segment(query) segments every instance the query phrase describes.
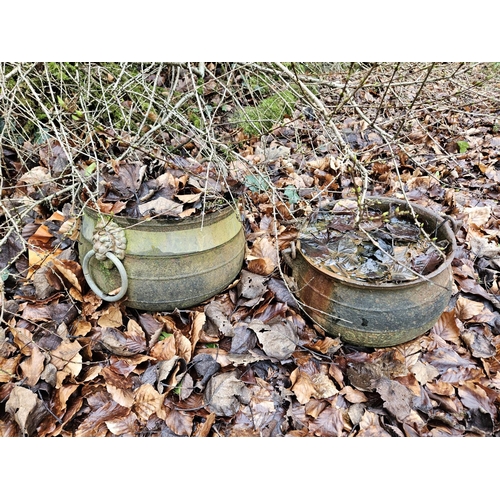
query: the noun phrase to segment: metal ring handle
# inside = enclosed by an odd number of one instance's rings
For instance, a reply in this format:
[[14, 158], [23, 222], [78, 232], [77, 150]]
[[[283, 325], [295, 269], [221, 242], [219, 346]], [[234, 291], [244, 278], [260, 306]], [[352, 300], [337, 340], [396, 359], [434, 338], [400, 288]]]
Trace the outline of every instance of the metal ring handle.
[[90, 272], [89, 263], [91, 257], [95, 255], [95, 251], [92, 249], [88, 251], [83, 260], [82, 267], [85, 279], [90, 287], [99, 298], [109, 302], [116, 302], [124, 297], [128, 288], [128, 279], [125, 268], [119, 258], [114, 253], [110, 251], [105, 254], [108, 259], [112, 261], [120, 274], [121, 284], [120, 292], [116, 295], [108, 295], [101, 291], [93, 279]]

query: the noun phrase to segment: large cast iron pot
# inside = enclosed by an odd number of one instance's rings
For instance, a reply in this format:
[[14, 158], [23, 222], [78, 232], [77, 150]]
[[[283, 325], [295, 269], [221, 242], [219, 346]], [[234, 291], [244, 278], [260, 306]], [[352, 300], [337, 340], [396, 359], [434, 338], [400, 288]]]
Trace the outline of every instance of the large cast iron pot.
[[[203, 219], [199, 216], [178, 220], [157, 219], [143, 220], [128, 217], [101, 215], [89, 208], [84, 209], [79, 245], [79, 253], [85, 277], [92, 290], [103, 299], [111, 302], [125, 298], [125, 304], [130, 307], [150, 311], [171, 311], [177, 308], [188, 308], [207, 300], [223, 290], [234, 280], [241, 270], [245, 249], [245, 239], [238, 212], [232, 207], [226, 207], [217, 212], [207, 213]], [[114, 251], [105, 252], [105, 257], [98, 254], [99, 235], [110, 236], [124, 243]]]
[[[292, 274], [297, 286], [296, 296], [312, 319], [328, 333], [350, 344], [369, 347], [381, 347], [392, 346], [412, 340], [430, 329], [448, 305], [452, 292], [451, 264], [456, 246], [455, 236], [450, 221], [423, 207], [411, 204], [420, 222], [424, 222], [424, 228], [428, 234], [433, 234], [437, 227], [437, 239], [449, 241], [445, 261], [433, 272], [423, 278], [401, 283], [372, 283], [347, 278], [316, 265], [301, 251], [299, 242], [294, 260], [289, 254], [284, 257], [292, 270]], [[391, 204], [409, 208], [404, 200], [382, 197], [377, 199], [377, 207], [384, 211], [388, 210]]]

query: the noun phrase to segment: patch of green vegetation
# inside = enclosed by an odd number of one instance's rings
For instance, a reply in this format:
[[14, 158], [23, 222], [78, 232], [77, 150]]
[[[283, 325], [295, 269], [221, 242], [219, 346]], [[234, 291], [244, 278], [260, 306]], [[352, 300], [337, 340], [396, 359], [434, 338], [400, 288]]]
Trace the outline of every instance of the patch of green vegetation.
[[68, 62], [61, 63], [53, 62], [47, 62], [47, 71], [58, 80], [62, 80], [64, 82], [71, 81], [78, 71], [76, 65]]
[[294, 204], [298, 203], [301, 199], [296, 187], [292, 185], [288, 185], [284, 190], [284, 194], [290, 204]]
[[200, 129], [202, 125], [202, 122], [199, 111], [197, 108], [191, 108], [191, 109], [188, 113], [188, 119], [196, 128]]
[[266, 191], [270, 183], [269, 181], [262, 177], [254, 174], [250, 174], [245, 177], [244, 183], [247, 188], [252, 192], [262, 192]]
[[282, 120], [287, 115], [292, 114], [296, 99], [294, 93], [288, 89], [277, 93], [264, 99], [256, 106], [246, 106], [236, 112], [232, 120], [233, 124], [241, 127], [245, 133], [251, 136], [258, 136], [268, 132]]
[[468, 142], [464, 141], [457, 141], [457, 145], [459, 149], [459, 153], [462, 154], [466, 152], [469, 147], [469, 146]]
[[165, 340], [165, 339], [173, 336], [173, 334], [163, 331], [162, 331], [160, 335], [158, 340], [160, 341]]

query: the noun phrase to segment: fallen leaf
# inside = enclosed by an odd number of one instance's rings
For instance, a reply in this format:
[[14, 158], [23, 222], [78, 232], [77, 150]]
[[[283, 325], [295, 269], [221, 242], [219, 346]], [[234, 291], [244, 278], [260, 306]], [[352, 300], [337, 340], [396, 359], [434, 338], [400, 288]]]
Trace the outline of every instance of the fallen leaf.
[[474, 224], [477, 228], [484, 226], [488, 221], [491, 215], [491, 207], [487, 206], [481, 207], [466, 207], [463, 212], [467, 214], [467, 224]]
[[453, 343], [458, 346], [460, 342], [460, 329], [457, 324], [456, 320], [455, 309], [454, 310], [448, 311], [443, 312], [434, 325], [432, 331], [443, 339]]
[[251, 307], [259, 303], [266, 290], [265, 282], [267, 278], [257, 274], [242, 270], [240, 275], [240, 279], [237, 285], [237, 291], [240, 298], [237, 304]]
[[172, 359], [176, 354], [177, 350], [175, 337], [172, 335], [168, 337], [163, 340], [157, 342], [153, 347], [150, 352], [151, 356], [159, 361]]
[[123, 320], [121, 311], [119, 306], [115, 304], [110, 304], [104, 311], [98, 319], [97, 324], [103, 328], [109, 327], [116, 328], [120, 328], [123, 324]]
[[105, 349], [114, 354], [122, 356], [132, 356], [144, 351], [146, 347], [145, 337], [141, 329], [142, 334], [138, 334], [133, 332], [124, 332], [112, 327], [106, 327], [101, 330], [99, 337], [99, 342]]
[[472, 318], [476, 316], [482, 312], [484, 308], [484, 304], [480, 302], [471, 300], [464, 297], [460, 296], [457, 300], [455, 308], [457, 316], [461, 321], [465, 321]]
[[439, 371], [434, 367], [428, 364], [429, 363], [425, 363], [418, 361], [409, 369], [414, 375], [418, 382], [422, 385], [424, 385], [433, 380], [439, 375]]
[[45, 357], [44, 355], [37, 346], [33, 344], [31, 348], [31, 355], [24, 361], [19, 365], [20, 370], [23, 377], [26, 378], [26, 384], [32, 387], [36, 385], [44, 369], [45, 363]]
[[214, 413], [210, 413], [200, 425], [199, 425], [194, 434], [195, 437], [206, 437], [208, 436], [213, 425], [216, 419], [216, 415]]
[[178, 436], [191, 436], [193, 429], [193, 423], [195, 415], [191, 412], [188, 412], [167, 407], [166, 410], [165, 422], [170, 429]]
[[248, 328], [254, 331], [264, 351], [269, 356], [281, 360], [287, 359], [295, 350], [298, 343], [299, 339], [290, 322], [285, 321], [276, 322], [269, 325], [257, 320], [249, 323]]
[[345, 386], [340, 392], [340, 394], [344, 396], [345, 399], [351, 403], [360, 403], [367, 402], [368, 400], [364, 393], [361, 391], [355, 389], [350, 386]]
[[208, 335], [217, 336], [221, 335], [231, 337], [234, 335], [233, 328], [224, 308], [217, 300], [213, 300], [205, 306], [204, 312], [206, 319], [206, 330]]
[[461, 333], [461, 337], [470, 350], [472, 355], [477, 358], [490, 358], [496, 355], [496, 348], [481, 329], [475, 328], [470, 328]]
[[29, 389], [19, 386], [15, 386], [12, 390], [5, 406], [5, 411], [10, 414], [17, 424], [20, 430], [23, 435], [31, 436], [35, 433], [36, 428], [48, 412], [40, 399]]
[[153, 385], [147, 384], [143, 384], [135, 391], [134, 396], [135, 401], [132, 409], [137, 415], [141, 423], [146, 423], [153, 414], [155, 414], [161, 418], [165, 416], [165, 410], [163, 407], [164, 396], [154, 389]]
[[67, 282], [70, 286], [76, 288], [81, 294], [82, 290], [81, 284], [83, 281], [83, 272], [81, 267], [79, 263], [73, 261], [60, 259], [55, 259], [52, 263], [52, 268], [56, 270], [65, 278]]
[[418, 426], [416, 427], [421, 428], [426, 424], [423, 420], [413, 408], [412, 404], [414, 396], [412, 392], [402, 384], [396, 381], [382, 377], [377, 383], [376, 389], [384, 401], [383, 405], [399, 422]]
[[139, 429], [137, 416], [131, 412], [125, 416], [105, 421], [106, 426], [112, 434], [116, 436], [127, 437], [132, 437], [136, 436]]
[[360, 430], [357, 434], [358, 437], [392, 437], [385, 429], [383, 429], [380, 423], [380, 417], [376, 414], [369, 411], [365, 411], [359, 423]]
[[445, 373], [449, 368], [453, 369], [461, 367], [474, 367], [474, 364], [469, 360], [460, 356], [460, 355], [451, 348], [442, 346], [424, 354], [423, 359], [436, 368], [441, 374]]
[[342, 410], [333, 406], [327, 406], [320, 414], [310, 425], [310, 429], [314, 434], [315, 436], [322, 437], [338, 437], [343, 435], [344, 427], [344, 418]]
[[234, 371], [229, 371], [212, 377], [208, 383], [204, 395], [204, 400], [210, 411], [219, 416], [231, 417], [239, 410], [240, 404], [248, 404], [250, 401], [250, 394], [244, 383], [238, 379]]
[[478, 409], [490, 414], [495, 418], [497, 414], [497, 409], [495, 403], [497, 396], [496, 391], [488, 390], [478, 384], [471, 382], [465, 382], [458, 387], [458, 394], [465, 407], [472, 409]]
[[111, 395], [104, 389], [103, 389], [87, 397], [88, 404], [91, 410], [86, 418], [80, 424], [74, 434], [77, 437], [103, 437], [107, 435], [109, 431], [106, 425], [106, 421], [112, 420], [123, 417], [129, 414], [129, 409], [122, 406], [113, 401]]

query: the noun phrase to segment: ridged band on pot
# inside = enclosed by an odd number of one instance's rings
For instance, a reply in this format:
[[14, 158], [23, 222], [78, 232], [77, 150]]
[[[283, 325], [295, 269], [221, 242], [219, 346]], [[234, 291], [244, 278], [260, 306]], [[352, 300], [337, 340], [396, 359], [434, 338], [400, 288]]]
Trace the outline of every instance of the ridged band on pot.
[[[437, 230], [437, 239], [449, 241], [445, 261], [433, 272], [424, 277], [402, 283], [372, 283], [347, 278], [318, 266], [301, 252], [299, 241], [295, 259], [287, 258], [297, 286], [296, 295], [309, 315], [328, 333], [350, 344], [369, 347], [385, 347], [397, 345], [412, 340], [430, 329], [448, 305], [452, 292], [452, 281], [451, 264], [456, 247], [456, 240], [448, 220], [423, 207], [411, 204], [420, 222], [424, 222], [424, 228], [428, 234]], [[377, 207], [385, 212], [391, 204], [407, 207], [406, 201], [389, 198], [369, 198], [370, 202], [377, 201]]]
[[[177, 220], [167, 219], [142, 220], [130, 217], [101, 215], [89, 208], [84, 208], [79, 244], [79, 252], [82, 262], [93, 247], [92, 243], [97, 224], [104, 218], [109, 218], [124, 230], [126, 241], [125, 256], [121, 262], [127, 274], [128, 284], [125, 304], [130, 307], [150, 311], [171, 311], [177, 308], [188, 308], [207, 300], [223, 290], [235, 279], [241, 270], [245, 251], [245, 239], [238, 212], [232, 207], [226, 207], [218, 211], [205, 214], [204, 219], [200, 216]], [[105, 263], [91, 256], [87, 263], [92, 282], [106, 295], [122, 286], [122, 277], [116, 266], [109, 269]]]

